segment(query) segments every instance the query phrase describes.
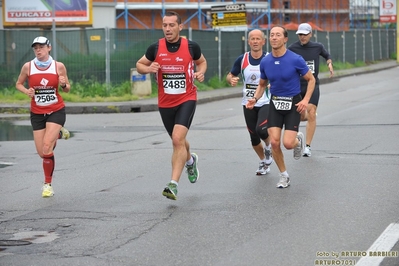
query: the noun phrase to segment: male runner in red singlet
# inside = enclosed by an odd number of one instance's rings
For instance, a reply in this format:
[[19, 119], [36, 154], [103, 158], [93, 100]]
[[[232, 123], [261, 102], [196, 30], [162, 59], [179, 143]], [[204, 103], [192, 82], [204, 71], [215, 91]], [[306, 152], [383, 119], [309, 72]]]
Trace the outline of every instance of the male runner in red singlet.
[[198, 156], [194, 153], [190, 153], [190, 146], [186, 138], [189, 129], [195, 112], [197, 99], [197, 89], [194, 83], [195, 78], [200, 82], [204, 82], [204, 77], [207, 67], [207, 63], [198, 44], [185, 38], [180, 37], [180, 32], [183, 28], [179, 14], [175, 12], [166, 12], [163, 18], [162, 26], [165, 37], [160, 39], [156, 42], [149, 46], [144, 56], [136, 63], [137, 71], [141, 74], [155, 73], [158, 86], [158, 104], [159, 110], [164, 126], [172, 140], [173, 149], [172, 160], [172, 174], [171, 181], [167, 184], [162, 193], [166, 197], [173, 200], [177, 200], [177, 188], [180, 177], [184, 167], [186, 167], [189, 181], [194, 184], [199, 177], [198, 164]]

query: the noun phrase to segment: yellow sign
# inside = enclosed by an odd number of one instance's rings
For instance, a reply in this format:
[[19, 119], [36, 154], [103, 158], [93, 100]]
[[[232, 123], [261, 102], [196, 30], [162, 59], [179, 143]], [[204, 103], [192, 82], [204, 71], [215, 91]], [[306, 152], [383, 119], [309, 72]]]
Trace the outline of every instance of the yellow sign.
[[213, 6], [211, 8], [211, 12], [212, 26], [215, 27], [234, 26], [238, 26], [247, 25], [246, 9], [245, 4], [229, 4], [231, 5]]
[[246, 12], [233, 12], [229, 13], [212, 13], [212, 25], [215, 26], [232, 26], [247, 25], [247, 23]]
[[91, 37], [90, 35], [90, 40], [93, 41], [100, 41], [101, 40], [101, 36], [99, 35], [92, 35]]

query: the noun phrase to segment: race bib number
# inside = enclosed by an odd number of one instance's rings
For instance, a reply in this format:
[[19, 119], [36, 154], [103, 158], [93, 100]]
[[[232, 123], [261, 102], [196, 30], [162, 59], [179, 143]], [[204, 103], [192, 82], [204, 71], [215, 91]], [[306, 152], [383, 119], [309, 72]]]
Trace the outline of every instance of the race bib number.
[[245, 97], [248, 99], [252, 99], [254, 97], [257, 86], [256, 84], [246, 84], [245, 90], [244, 94], [245, 92]]
[[36, 89], [35, 92], [35, 101], [38, 106], [46, 106], [57, 103], [58, 102], [58, 98], [56, 94], [56, 90], [54, 89]]
[[272, 101], [274, 105], [276, 110], [291, 110], [292, 104], [293, 97], [287, 97], [273, 96]]
[[186, 85], [187, 87], [186, 81], [186, 77], [185, 73], [175, 73], [171, 74], [165, 73], [162, 76], [163, 82], [163, 86], [165, 94], [182, 94], [186, 92]]
[[315, 64], [314, 60], [310, 60], [312, 61], [306, 61], [306, 63], [309, 69], [312, 73], [315, 73]]

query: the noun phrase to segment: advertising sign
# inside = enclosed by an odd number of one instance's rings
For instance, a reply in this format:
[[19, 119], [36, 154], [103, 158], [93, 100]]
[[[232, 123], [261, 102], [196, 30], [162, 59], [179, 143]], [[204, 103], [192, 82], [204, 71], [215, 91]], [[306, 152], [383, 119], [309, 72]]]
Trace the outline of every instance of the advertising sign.
[[51, 26], [54, 19], [57, 26], [67, 26], [72, 27], [79, 26], [92, 26], [92, 0], [31, 0], [27, 1], [3, 0], [2, 9], [3, 7], [3, 27], [41, 27]]
[[397, 0], [380, 0], [380, 23], [396, 23], [397, 21]]

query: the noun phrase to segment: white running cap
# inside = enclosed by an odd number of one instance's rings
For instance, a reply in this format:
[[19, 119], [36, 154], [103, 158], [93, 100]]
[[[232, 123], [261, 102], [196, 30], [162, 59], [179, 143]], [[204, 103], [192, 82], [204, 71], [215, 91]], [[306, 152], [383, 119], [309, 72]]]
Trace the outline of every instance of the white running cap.
[[33, 41], [31, 46], [33, 47], [36, 44], [44, 44], [50, 46], [51, 46], [50, 42], [46, 37], [40, 36], [38, 37], [36, 37]]
[[298, 29], [296, 33], [297, 35], [300, 34], [304, 34], [306, 35], [312, 32], [312, 28], [310, 24], [306, 23], [303, 23], [298, 26]]

